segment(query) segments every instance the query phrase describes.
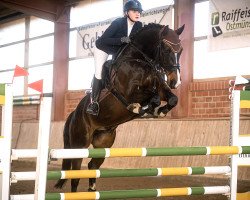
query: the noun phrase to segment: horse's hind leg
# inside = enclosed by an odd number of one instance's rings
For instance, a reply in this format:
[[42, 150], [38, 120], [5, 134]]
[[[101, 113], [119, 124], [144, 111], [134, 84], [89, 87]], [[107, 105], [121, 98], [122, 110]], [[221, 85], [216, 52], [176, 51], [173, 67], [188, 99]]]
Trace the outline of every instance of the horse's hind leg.
[[[72, 170], [79, 170], [81, 168], [81, 164], [83, 159], [72, 159]], [[80, 179], [71, 179], [71, 192], [76, 192], [77, 190], [77, 189]]]
[[[109, 148], [113, 145], [115, 138], [116, 134], [116, 130], [114, 129], [110, 129], [112, 130], [99, 131], [95, 131], [93, 138], [92, 144], [94, 148]], [[90, 162], [88, 164], [88, 169], [99, 169], [103, 162], [104, 162], [105, 158], [92, 158]], [[96, 189], [96, 178], [90, 178], [89, 181], [89, 191], [95, 191]]]

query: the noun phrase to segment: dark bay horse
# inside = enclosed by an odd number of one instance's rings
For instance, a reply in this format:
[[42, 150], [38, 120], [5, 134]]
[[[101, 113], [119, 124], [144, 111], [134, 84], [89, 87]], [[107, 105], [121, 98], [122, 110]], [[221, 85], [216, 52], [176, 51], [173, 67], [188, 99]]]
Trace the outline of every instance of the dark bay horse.
[[[143, 28], [131, 38], [131, 43], [125, 46], [112, 63], [108, 81], [105, 81], [106, 89], [103, 90], [99, 101], [100, 111], [98, 116], [89, 115], [85, 112], [90, 100], [90, 94], [86, 95], [80, 102], [76, 108], [67, 118], [64, 128], [64, 149], [88, 148], [92, 144], [94, 148], [109, 148], [113, 145], [116, 134], [116, 129], [118, 125], [142, 116], [149, 113], [158, 116], [165, 116], [177, 103], [178, 99], [170, 90], [176, 88], [180, 81], [180, 71], [179, 60], [182, 50], [179, 37], [183, 30], [184, 26], [176, 30], [172, 30], [168, 26], [164, 26], [157, 24], [149, 24]], [[79, 170], [81, 167], [82, 159], [64, 159], [62, 163], [62, 170]], [[105, 158], [92, 158], [88, 165], [88, 169], [99, 169]], [[79, 179], [71, 179], [71, 191], [75, 192], [79, 183]], [[95, 183], [97, 179], [91, 178], [89, 181], [89, 191], [96, 191]], [[61, 188], [67, 180], [61, 178], [54, 187]], [[162, 101], [167, 103], [160, 107]]]

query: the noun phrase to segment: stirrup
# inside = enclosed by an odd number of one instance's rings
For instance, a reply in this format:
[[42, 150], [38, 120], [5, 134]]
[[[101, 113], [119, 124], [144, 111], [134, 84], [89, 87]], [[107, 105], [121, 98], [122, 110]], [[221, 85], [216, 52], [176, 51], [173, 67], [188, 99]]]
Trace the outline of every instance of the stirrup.
[[95, 102], [90, 103], [87, 108], [86, 111], [88, 114], [95, 115], [97, 116], [99, 113], [99, 106], [98, 102], [95, 101]]

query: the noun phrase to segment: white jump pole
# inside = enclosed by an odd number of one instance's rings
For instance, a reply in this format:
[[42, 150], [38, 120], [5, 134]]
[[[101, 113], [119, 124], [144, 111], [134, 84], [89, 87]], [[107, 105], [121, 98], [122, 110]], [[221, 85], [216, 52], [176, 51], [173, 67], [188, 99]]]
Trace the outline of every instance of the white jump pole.
[[10, 175], [11, 155], [11, 151], [12, 131], [12, 123], [13, 101], [12, 84], [6, 84], [5, 87], [5, 103], [2, 107], [2, 124], [1, 131], [3, 138], [1, 138], [3, 141], [3, 146], [0, 150], [5, 152], [2, 155], [2, 186], [0, 194], [1, 200], [7, 200], [9, 199], [10, 191]]
[[[231, 122], [230, 126], [231, 130], [230, 136], [231, 134], [231, 144], [229, 145], [234, 145], [238, 144], [239, 131], [240, 111], [240, 91], [234, 91], [232, 92], [231, 111]], [[231, 174], [230, 185], [231, 189], [230, 196], [230, 200], [236, 200], [237, 194], [237, 186], [238, 166], [238, 155], [232, 155], [231, 160]]]
[[49, 152], [49, 138], [50, 134], [51, 118], [52, 97], [51, 95], [48, 97], [43, 97], [42, 102], [41, 100], [40, 111], [39, 129], [38, 142], [37, 156], [36, 169], [36, 176], [34, 198], [36, 200], [44, 200], [45, 198], [46, 189], [47, 175], [48, 156]]

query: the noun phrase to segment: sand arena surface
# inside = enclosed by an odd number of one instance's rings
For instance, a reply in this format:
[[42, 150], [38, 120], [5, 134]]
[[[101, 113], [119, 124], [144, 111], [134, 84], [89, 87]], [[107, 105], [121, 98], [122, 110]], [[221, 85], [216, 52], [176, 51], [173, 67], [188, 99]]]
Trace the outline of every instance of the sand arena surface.
[[[142, 177], [120, 178], [103, 178], [97, 179], [97, 189], [101, 191], [106, 190], [114, 190], [137, 189], [144, 189], [167, 188], [175, 187], [204, 186], [220, 186], [229, 184], [229, 179], [221, 178], [211, 178], [199, 176], [170, 176], [166, 177]], [[34, 193], [34, 181], [25, 181], [12, 184], [11, 189], [11, 194], [30, 194]], [[156, 199], [176, 200], [227, 200], [227, 197], [223, 195], [208, 195], [202, 196], [197, 196], [170, 197], [162, 197]], [[12, 171], [35, 171], [35, 162], [22, 162], [18, 161], [12, 163]], [[61, 190], [56, 189], [53, 187], [56, 181], [50, 180], [47, 185], [47, 192], [70, 192], [70, 181], [68, 181], [63, 189]], [[250, 180], [248, 181], [242, 181], [238, 182], [240, 192], [244, 192], [249, 190], [250, 184]], [[88, 185], [88, 179], [81, 179], [78, 187], [78, 191], [87, 191]], [[60, 170], [59, 166], [53, 166], [48, 168], [50, 170]], [[142, 198], [145, 199], [155, 199], [157, 198]], [[138, 198], [134, 198], [135, 200], [139, 200]]]

